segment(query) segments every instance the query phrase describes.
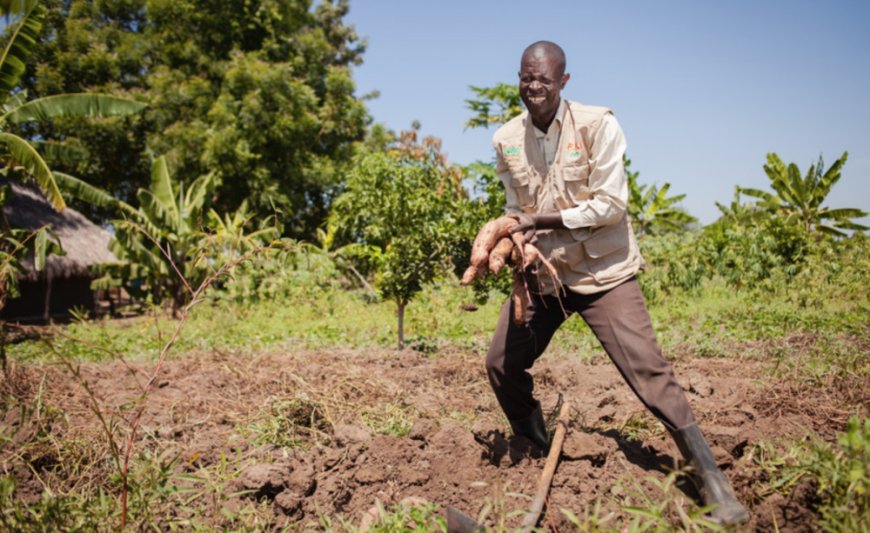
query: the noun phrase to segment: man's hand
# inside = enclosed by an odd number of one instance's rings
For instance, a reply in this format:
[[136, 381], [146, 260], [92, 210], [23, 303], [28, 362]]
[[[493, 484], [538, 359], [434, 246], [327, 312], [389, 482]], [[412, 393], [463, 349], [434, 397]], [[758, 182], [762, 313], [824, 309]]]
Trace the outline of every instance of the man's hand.
[[517, 225], [510, 229], [510, 233], [512, 234], [521, 233], [523, 242], [533, 242], [535, 236], [537, 215], [533, 215], [525, 213], [512, 213], [507, 215], [508, 217], [518, 221]]
[[518, 225], [510, 230], [511, 233], [522, 233], [524, 238], [525, 242], [531, 242], [537, 230], [566, 229], [560, 211], [553, 213], [538, 214], [518, 213], [513, 213], [506, 215], [518, 221]]

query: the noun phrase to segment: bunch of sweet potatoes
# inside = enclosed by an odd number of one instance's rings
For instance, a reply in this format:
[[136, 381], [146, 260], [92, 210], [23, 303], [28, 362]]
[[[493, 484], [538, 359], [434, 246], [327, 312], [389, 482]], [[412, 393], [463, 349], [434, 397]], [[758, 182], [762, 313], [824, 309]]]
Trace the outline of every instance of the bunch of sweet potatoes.
[[520, 325], [525, 323], [525, 312], [530, 300], [528, 288], [524, 275], [526, 268], [540, 262], [554, 278], [559, 279], [555, 269], [532, 243], [526, 241], [521, 232], [511, 233], [511, 230], [519, 224], [516, 219], [505, 216], [486, 223], [479, 232], [472, 246], [470, 265], [463, 274], [460, 285], [469, 285], [477, 278], [483, 278], [487, 273], [498, 274], [508, 263], [514, 266], [513, 309], [513, 319], [515, 324]]

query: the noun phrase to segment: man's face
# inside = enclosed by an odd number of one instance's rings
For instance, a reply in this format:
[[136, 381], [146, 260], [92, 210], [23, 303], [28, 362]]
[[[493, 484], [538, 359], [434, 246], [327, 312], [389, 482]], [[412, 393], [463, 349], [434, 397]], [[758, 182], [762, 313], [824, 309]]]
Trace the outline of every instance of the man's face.
[[519, 90], [521, 98], [528, 110], [535, 124], [539, 126], [548, 126], [554, 117], [559, 105], [561, 90], [569, 79], [569, 75], [560, 72], [558, 61], [552, 56], [540, 53], [527, 55], [522, 58], [519, 74]]

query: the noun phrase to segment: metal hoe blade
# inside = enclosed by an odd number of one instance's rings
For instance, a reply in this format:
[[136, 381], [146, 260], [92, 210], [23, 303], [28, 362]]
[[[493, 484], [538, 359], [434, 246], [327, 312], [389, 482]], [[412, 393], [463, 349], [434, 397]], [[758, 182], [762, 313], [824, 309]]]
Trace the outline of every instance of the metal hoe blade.
[[473, 533], [484, 532], [485, 528], [474, 520], [460, 511], [451, 507], [447, 507], [447, 533]]

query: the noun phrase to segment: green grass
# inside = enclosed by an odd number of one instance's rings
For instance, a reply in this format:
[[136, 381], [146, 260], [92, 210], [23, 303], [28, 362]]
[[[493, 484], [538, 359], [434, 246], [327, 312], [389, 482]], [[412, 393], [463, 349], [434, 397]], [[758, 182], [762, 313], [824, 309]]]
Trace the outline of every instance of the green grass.
[[[215, 301], [195, 307], [174, 349], [175, 353], [212, 350], [248, 353], [261, 350], [308, 349], [348, 347], [393, 347], [396, 341], [395, 305], [390, 302], [368, 303], [362, 292], [336, 289], [316, 292], [304, 300], [264, 301], [252, 305]], [[471, 293], [445, 283], [433, 287], [408, 306], [405, 333], [411, 344], [440, 346], [446, 344], [477, 350], [485, 350], [485, 342], [497, 318], [499, 302], [494, 299], [475, 312], [462, 311], [459, 306], [472, 300]], [[75, 359], [97, 361], [120, 354], [129, 359], [155, 358], [174, 326], [174, 321], [165, 313], [155, 310], [144, 316], [122, 321], [104, 320], [75, 323], [62, 328], [63, 335], [50, 338], [57, 351]], [[45, 361], [52, 359], [52, 351], [45, 342], [29, 341], [7, 347], [9, 356], [21, 360]]]
[[[870, 369], [865, 356], [870, 339], [866, 326], [870, 321], [870, 305], [863, 301], [863, 293], [837, 294], [809, 309], [787, 294], [772, 294], [732, 290], [720, 280], [706, 281], [701, 290], [678, 294], [649, 307], [657, 335], [666, 356], [673, 359], [685, 355], [707, 357], [748, 358], [772, 362], [782, 375], [803, 372], [808, 380], [817, 380], [831, 372], [866, 377]], [[266, 300], [253, 304], [234, 303], [218, 299], [195, 306], [173, 353], [212, 351], [248, 353], [264, 350], [289, 351], [301, 349], [372, 348], [389, 349], [395, 345], [396, 329], [395, 305], [390, 302], [371, 302], [365, 293], [334, 288], [313, 288], [305, 299], [296, 290], [288, 300]], [[98, 361], [120, 356], [133, 360], [155, 358], [174, 326], [174, 321], [165, 313], [155, 309], [144, 316], [121, 321], [105, 320], [76, 323], [60, 328], [61, 335], [49, 336], [46, 341], [30, 341], [8, 346], [9, 357], [22, 361], [52, 361], [58, 353], [73, 360]], [[471, 291], [457, 287], [449, 280], [431, 285], [409, 305], [406, 315], [406, 335], [408, 347], [430, 355], [445, 347], [485, 355], [504, 296], [494, 293], [476, 312], [461, 311], [460, 306], [473, 300]], [[604, 352], [581, 318], [572, 316], [553, 338], [548, 354], [586, 358]], [[806, 338], [798, 358], [787, 340], [795, 337]]]
[[826, 442], [811, 434], [802, 439], [783, 443], [762, 442], [749, 452], [756, 465], [765, 475], [767, 482], [759, 491], [764, 496], [777, 492], [787, 495], [802, 483], [810, 483], [818, 498], [819, 528], [825, 531], [848, 532], [865, 532], [870, 521], [870, 447], [870, 419], [853, 417], [849, 422], [845, 432], [839, 435], [835, 443]]

